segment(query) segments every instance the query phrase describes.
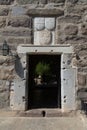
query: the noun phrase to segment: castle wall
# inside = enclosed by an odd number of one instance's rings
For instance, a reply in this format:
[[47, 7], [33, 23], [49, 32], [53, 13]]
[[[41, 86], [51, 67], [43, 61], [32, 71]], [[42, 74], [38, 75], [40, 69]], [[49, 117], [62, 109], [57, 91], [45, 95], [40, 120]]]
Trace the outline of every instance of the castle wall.
[[[67, 45], [68, 44], [72, 45], [74, 49], [73, 62], [74, 64], [77, 68], [77, 84], [76, 88], [77, 90], [81, 88], [87, 87], [87, 0], [0, 0], [0, 47], [1, 49], [4, 40], [6, 40], [9, 45], [12, 54], [14, 55], [16, 54], [17, 46], [20, 44], [34, 44], [34, 33], [33, 22], [35, 17], [54, 17], [56, 20], [56, 27], [52, 34], [54, 38], [53, 44], [63, 44]], [[9, 107], [10, 94], [9, 93], [10, 87], [12, 83], [15, 78], [20, 78], [17, 73], [15, 69], [15, 63], [17, 59], [13, 56], [2, 56], [2, 52], [0, 49], [0, 108], [4, 108]], [[45, 39], [46, 43], [43, 43], [43, 39], [41, 44], [50, 44], [48, 43], [52, 40], [51, 38], [51, 34], [46, 32], [46, 30], [44, 33], [42, 29], [42, 35], [47, 33], [49, 39]], [[78, 109], [80, 105], [80, 102], [78, 99]]]

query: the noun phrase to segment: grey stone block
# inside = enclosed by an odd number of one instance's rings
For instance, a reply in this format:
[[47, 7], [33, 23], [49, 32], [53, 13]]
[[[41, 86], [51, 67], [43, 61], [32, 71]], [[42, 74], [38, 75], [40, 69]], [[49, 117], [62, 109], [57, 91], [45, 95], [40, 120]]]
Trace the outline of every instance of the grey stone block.
[[[14, 110], [25, 110], [26, 104], [25, 90], [25, 80], [21, 81], [15, 81], [13, 85], [13, 87], [14, 91], [10, 93], [10, 107]], [[19, 94], [19, 92], [20, 92], [20, 93]]]
[[19, 6], [15, 6], [11, 7], [12, 12], [11, 10], [11, 15], [14, 16], [24, 15], [25, 14], [27, 9], [23, 7]]

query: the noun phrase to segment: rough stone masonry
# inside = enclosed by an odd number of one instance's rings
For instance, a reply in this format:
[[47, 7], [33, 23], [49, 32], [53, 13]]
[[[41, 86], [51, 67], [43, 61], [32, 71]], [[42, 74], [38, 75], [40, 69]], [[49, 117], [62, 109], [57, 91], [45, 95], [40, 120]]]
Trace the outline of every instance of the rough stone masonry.
[[[10, 47], [11, 53], [16, 54], [16, 50], [18, 45], [21, 44], [33, 44], [33, 23], [32, 21], [33, 17], [39, 16], [50, 17], [56, 17], [56, 27], [55, 40], [54, 44], [69, 44], [73, 46], [74, 48], [74, 56], [73, 58], [75, 66], [77, 66], [77, 86], [76, 86], [78, 90], [82, 88], [87, 87], [87, 0], [0, 0], [0, 47], [1, 49], [4, 40], [6, 40]], [[9, 107], [10, 97], [10, 87], [12, 83], [13, 79], [17, 78], [17, 74], [15, 68], [15, 61], [16, 59], [10, 55], [11, 56], [2, 56], [2, 53], [0, 49], [0, 108], [5, 108]], [[49, 44], [50, 40], [50, 33], [44, 32], [48, 34], [48, 39], [46, 39], [47, 44]], [[78, 98], [78, 103], [77, 108], [79, 109], [80, 102]], [[42, 39], [42, 44], [44, 44], [43, 40]]]

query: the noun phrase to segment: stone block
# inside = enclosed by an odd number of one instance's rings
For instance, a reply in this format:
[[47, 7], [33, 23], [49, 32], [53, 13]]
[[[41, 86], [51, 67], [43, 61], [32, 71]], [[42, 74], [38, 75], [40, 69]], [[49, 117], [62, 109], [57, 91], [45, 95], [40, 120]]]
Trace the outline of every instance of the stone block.
[[72, 16], [72, 14], [77, 15], [83, 15], [87, 9], [87, 5], [82, 5], [76, 4], [74, 5], [70, 4], [72, 5], [68, 4], [65, 9], [67, 13], [67, 14], [71, 14]]
[[58, 19], [58, 22], [61, 23], [81, 23], [82, 20], [80, 15], [65, 15], [67, 16], [63, 16]]
[[81, 32], [83, 35], [87, 35], [87, 24], [82, 24], [81, 27]]
[[42, 17], [37, 18], [37, 16], [34, 20], [34, 29], [39, 30], [39, 31], [44, 29], [45, 27], [45, 19], [46, 18]]
[[65, 34], [68, 35], [76, 35], [78, 32], [78, 27], [75, 25], [67, 25], [64, 30]]
[[76, 89], [75, 91], [76, 77], [76, 69], [74, 68], [70, 68], [72, 69], [62, 69], [61, 74], [62, 75], [61, 78], [62, 82], [61, 80], [62, 85], [63, 89], [62, 87], [63, 90], [61, 95], [63, 96], [61, 96], [62, 100], [62, 108], [65, 110], [75, 110], [76, 106], [75, 107], [76, 103], [75, 100], [76, 96], [75, 93]]
[[47, 45], [51, 44], [52, 40], [52, 36], [51, 32], [47, 30], [42, 30], [44, 31], [37, 31], [34, 36], [34, 44], [37, 45]]
[[11, 2], [15, 1], [13, 0], [0, 0], [0, 4], [2, 5], [6, 5], [11, 4]]
[[0, 80], [4, 80], [13, 79], [13, 75], [14, 67], [8, 67], [0, 66]]
[[[7, 66], [11, 66], [15, 64], [15, 57], [12, 56], [0, 56], [0, 65], [6, 66], [7, 67]], [[10, 45], [9, 45], [10, 48]], [[11, 50], [11, 51], [13, 51]], [[12, 49], [12, 48], [11, 49]]]
[[0, 28], [2, 28], [6, 26], [6, 19], [4, 18], [0, 18]]
[[25, 7], [19, 6], [14, 6], [12, 7], [11, 8], [11, 15], [13, 16], [17, 16], [26, 14], [27, 9]]
[[12, 26], [13, 27], [21, 27], [19, 26], [24, 27], [30, 27], [31, 25], [31, 18], [30, 18], [26, 16], [23, 16], [19, 17], [13, 17], [9, 19], [8, 25]]
[[0, 106], [1, 110], [3, 108], [5, 108], [9, 106], [9, 100], [5, 100], [4, 97], [0, 96]]
[[85, 86], [86, 84], [86, 74], [78, 73], [78, 77], [77, 75], [78, 80], [78, 84], [82, 86]]
[[45, 18], [45, 28], [49, 30], [54, 30], [56, 26], [56, 22], [55, 18]]
[[0, 56], [0, 65], [7, 66], [15, 65], [14, 64], [15, 60], [14, 62], [15, 58], [14, 60], [12, 56]]
[[82, 92], [78, 92], [78, 98], [81, 99], [87, 99], [87, 91], [85, 92], [86, 91]]
[[0, 30], [0, 35], [7, 36], [18, 36], [16, 37], [22, 36], [26, 37], [27, 36], [31, 36], [31, 29], [29, 29], [25, 28], [27, 29], [23, 28], [18, 29], [20, 28], [9, 28], [11, 27], [7, 28], [2, 30]]
[[76, 105], [77, 110], [81, 110], [81, 100], [77, 100]]
[[67, 0], [67, 2], [71, 2], [73, 4], [77, 3], [79, 1], [77, 0]]
[[[14, 110], [25, 110], [26, 104], [27, 99], [26, 101], [25, 88], [25, 80], [21, 81], [16, 80], [18, 81], [14, 81], [14, 87], [13, 85], [14, 91], [13, 95], [11, 92], [11, 94], [10, 98], [11, 96], [10, 101], [10, 107]], [[18, 92], [22, 91], [21, 92], [21, 93]]]
[[86, 23], [87, 21], [87, 14], [84, 19], [85, 21]]
[[9, 100], [9, 90], [8, 92], [6, 91], [1, 93], [0, 94], [0, 98], [3, 98], [5, 102], [6, 101]]
[[32, 43], [33, 39], [32, 38], [34, 37], [28, 37], [27, 39], [26, 37], [25, 44], [32, 44], [33, 42]]
[[14, 45], [15, 43], [15, 45], [24, 44], [24, 38], [11, 37], [8, 37], [7, 42]]
[[40, 1], [38, 0], [17, 0], [18, 3], [22, 5], [25, 4], [36, 4]]
[[5, 64], [11, 59], [7, 56], [4, 56], [0, 55], [0, 65], [4, 64], [5, 62]]
[[38, 1], [42, 4], [47, 4], [47, 0], [40, 0]]
[[4, 8], [0, 8], [0, 16], [7, 16], [9, 12], [9, 8], [2, 7]]
[[9, 89], [9, 83], [8, 85], [6, 80], [0, 80], [0, 108], [7, 108], [5, 107], [9, 106], [9, 94], [10, 96]]
[[49, 3], [60, 3], [65, 2], [65, 0], [48, 0]]
[[77, 0], [82, 3], [87, 3], [87, 0]]

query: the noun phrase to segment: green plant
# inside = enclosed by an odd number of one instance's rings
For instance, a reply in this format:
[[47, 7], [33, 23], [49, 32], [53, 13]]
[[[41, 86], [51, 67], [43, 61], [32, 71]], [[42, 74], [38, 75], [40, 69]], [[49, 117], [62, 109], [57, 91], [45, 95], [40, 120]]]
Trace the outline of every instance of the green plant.
[[35, 74], [39, 76], [40, 75], [41, 76], [45, 75], [49, 75], [50, 73], [50, 64], [45, 63], [43, 62], [39, 62], [36, 66], [35, 70]]

